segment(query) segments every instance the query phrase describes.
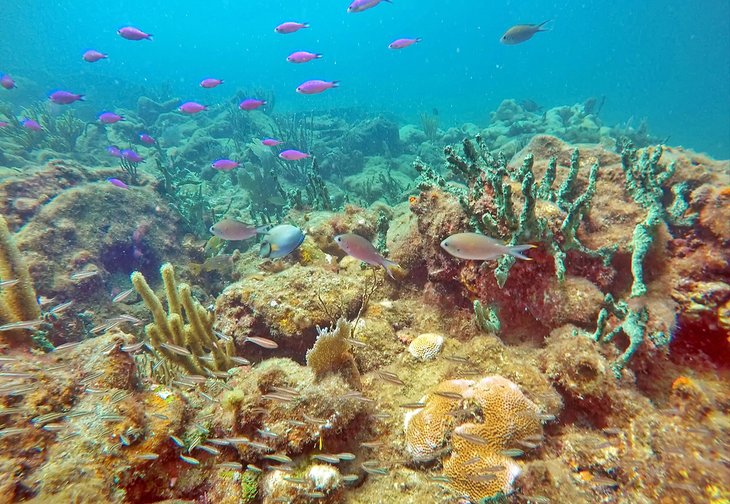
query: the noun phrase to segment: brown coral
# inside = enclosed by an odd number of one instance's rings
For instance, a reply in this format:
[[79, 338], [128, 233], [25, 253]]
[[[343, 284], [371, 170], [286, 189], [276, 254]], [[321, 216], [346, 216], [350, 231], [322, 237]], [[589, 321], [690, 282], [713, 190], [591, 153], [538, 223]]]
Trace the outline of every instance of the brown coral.
[[444, 463], [444, 471], [451, 487], [475, 500], [491, 497], [499, 493], [511, 494], [513, 481], [520, 473], [520, 466], [510, 458], [505, 450], [517, 448], [527, 439], [542, 437], [542, 426], [538, 407], [524, 396], [516, 384], [500, 376], [488, 376], [477, 382], [470, 380], [453, 380], [440, 383], [429, 395], [422, 399], [425, 404], [424, 408], [405, 414], [406, 448], [416, 461], [438, 456], [440, 448], [450, 441], [453, 454]]

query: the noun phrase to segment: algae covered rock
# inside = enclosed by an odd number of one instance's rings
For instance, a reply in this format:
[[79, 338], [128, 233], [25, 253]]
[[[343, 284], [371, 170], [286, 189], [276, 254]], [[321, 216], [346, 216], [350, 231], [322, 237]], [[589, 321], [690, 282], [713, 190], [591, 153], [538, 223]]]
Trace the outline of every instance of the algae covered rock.
[[331, 271], [296, 264], [283, 271], [273, 274], [252, 276], [230, 286], [216, 300], [216, 314], [220, 330], [236, 338], [238, 345], [242, 345], [245, 336], [261, 336], [268, 335], [280, 343], [281, 352], [301, 359], [314, 340], [317, 326], [328, 327], [338, 317], [353, 318], [360, 306], [363, 290], [359, 281], [355, 278], [339, 275]]

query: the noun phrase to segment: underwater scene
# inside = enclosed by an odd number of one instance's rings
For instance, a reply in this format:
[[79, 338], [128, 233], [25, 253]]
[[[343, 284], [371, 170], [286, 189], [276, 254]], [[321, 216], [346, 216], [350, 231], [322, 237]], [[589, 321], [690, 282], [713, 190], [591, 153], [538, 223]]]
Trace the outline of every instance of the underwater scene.
[[159, 504], [468, 504], [697, 503], [730, 504], [730, 6], [727, 0], [578, 2], [429, 0], [115, 1], [5, 0], [0, 11], [0, 504], [154, 503]]

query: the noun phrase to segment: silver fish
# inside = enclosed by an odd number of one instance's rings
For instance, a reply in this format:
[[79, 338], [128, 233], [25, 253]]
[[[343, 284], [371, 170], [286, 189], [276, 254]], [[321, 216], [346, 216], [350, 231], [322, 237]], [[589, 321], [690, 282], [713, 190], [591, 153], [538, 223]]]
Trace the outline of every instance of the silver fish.
[[497, 259], [503, 255], [510, 255], [525, 260], [530, 260], [530, 258], [520, 253], [524, 251], [535, 247], [529, 244], [509, 246], [499, 240], [477, 233], [457, 233], [443, 240], [440, 245], [446, 252], [455, 257], [468, 260], [492, 260]]

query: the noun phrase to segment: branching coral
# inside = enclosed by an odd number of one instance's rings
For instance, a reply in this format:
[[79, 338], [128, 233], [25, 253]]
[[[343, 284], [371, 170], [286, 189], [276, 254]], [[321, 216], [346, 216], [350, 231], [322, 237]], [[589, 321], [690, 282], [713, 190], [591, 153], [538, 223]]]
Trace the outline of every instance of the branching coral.
[[[619, 333], [623, 332], [629, 340], [629, 345], [611, 366], [617, 378], [620, 378], [621, 371], [635, 353], [644, 343], [647, 338], [657, 347], [664, 347], [668, 345], [672, 335], [663, 331], [650, 331], [647, 327], [649, 315], [646, 306], [636, 307], [624, 301], [616, 301], [610, 293], [605, 296], [604, 306], [599, 313], [596, 330], [592, 338], [603, 343], [612, 341]], [[606, 332], [607, 321], [610, 315], [614, 315], [621, 322], [611, 330]]]
[[[0, 215], [0, 281], [7, 282], [17, 280], [17, 283], [0, 287], [0, 325], [16, 322], [37, 320], [40, 316], [40, 310], [36, 300], [36, 296], [28, 270], [21, 256], [20, 252], [16, 246], [4, 218]], [[15, 329], [3, 334], [8, 334], [12, 339], [23, 340], [27, 338], [28, 331]]]
[[176, 283], [173, 266], [168, 263], [161, 267], [161, 273], [166, 293], [168, 309], [166, 313], [158, 296], [154, 293], [141, 273], [135, 271], [131, 276], [132, 283], [153, 315], [154, 323], [147, 325], [145, 330], [153, 347], [168, 360], [194, 374], [210, 375], [215, 371], [225, 371], [235, 366], [231, 358], [235, 350], [233, 341], [218, 341], [213, 331], [213, 314], [209, 312], [194, 299], [189, 285]]
[[338, 371], [345, 371], [349, 376], [349, 380], [355, 388], [360, 389], [361, 385], [360, 374], [353, 357], [349, 350], [350, 346], [348, 339], [352, 336], [353, 324], [345, 319], [340, 317], [334, 329], [318, 329], [318, 335], [314, 345], [306, 354], [307, 365], [312, 369], [316, 377], [320, 379], [329, 372]]
[[[476, 145], [468, 139], [463, 142], [463, 158], [451, 145], [445, 148], [446, 159], [451, 170], [467, 184], [467, 190], [443, 185], [436, 180], [437, 184], [458, 197], [472, 227], [489, 236], [502, 239], [509, 245], [537, 241], [543, 242], [554, 259], [557, 278], [564, 279], [566, 268], [564, 262], [568, 251], [577, 250], [586, 255], [602, 259], [605, 264], [611, 260], [615, 248], [590, 249], [583, 245], [577, 237], [577, 230], [588, 211], [595, 192], [599, 169], [597, 161], [591, 166], [586, 188], [579, 195], [576, 182], [580, 164], [579, 151], [574, 149], [567, 177], [557, 189], [552, 188], [556, 178], [557, 160], [551, 159], [543, 178], [537, 186], [533, 171], [533, 156], [528, 154], [520, 168], [512, 172], [507, 169], [507, 161], [500, 152], [496, 157], [490, 153], [481, 137], [476, 136]], [[554, 203], [565, 215], [559, 229], [552, 229], [545, 218], [537, 216], [536, 211], [538, 200]], [[499, 287], [504, 286], [515, 257], [506, 254], [499, 259], [495, 274]], [[521, 184], [522, 204], [519, 216], [515, 210], [515, 200], [509, 178]]]
[[[634, 280], [631, 291], [631, 297], [643, 296], [647, 290], [644, 280], [643, 264], [654, 240], [659, 226], [662, 222], [674, 226], [691, 226], [697, 218], [696, 214], [686, 214], [689, 207], [688, 198], [689, 187], [686, 182], [680, 182], [669, 186], [668, 183], [675, 171], [674, 161], [665, 167], [659, 164], [664, 149], [658, 145], [650, 157], [648, 149], [644, 149], [639, 157], [637, 150], [629, 145], [622, 152], [622, 166], [625, 176], [626, 189], [636, 203], [648, 211], [646, 219], [635, 227], [632, 239], [633, 249], [631, 267]], [[673, 195], [671, 207], [665, 205], [670, 190]]]

